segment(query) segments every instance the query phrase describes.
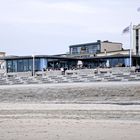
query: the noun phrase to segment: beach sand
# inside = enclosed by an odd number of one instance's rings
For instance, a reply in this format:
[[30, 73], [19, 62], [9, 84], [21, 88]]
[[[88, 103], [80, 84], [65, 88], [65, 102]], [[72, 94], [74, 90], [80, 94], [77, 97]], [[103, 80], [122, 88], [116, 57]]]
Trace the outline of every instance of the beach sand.
[[0, 121], [0, 139], [3, 140], [139, 140], [140, 136], [140, 124], [139, 122], [131, 121], [116, 121], [110, 120], [112, 121], [100, 120], [79, 120], [65, 119], [61, 120], [55, 119], [8, 119], [4, 119]]
[[111, 83], [107, 83], [89, 83], [65, 84], [31, 85], [3, 86], [0, 87], [0, 140], [66, 140], [131, 140], [140, 140], [140, 84], [139, 82], [117, 82]]

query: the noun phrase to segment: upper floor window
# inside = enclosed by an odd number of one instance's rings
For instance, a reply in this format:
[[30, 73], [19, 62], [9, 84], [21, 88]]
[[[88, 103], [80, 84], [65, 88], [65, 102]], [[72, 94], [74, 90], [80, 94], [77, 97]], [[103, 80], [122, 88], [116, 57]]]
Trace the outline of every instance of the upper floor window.
[[136, 29], [136, 36], [139, 36], [139, 31], [140, 30]]

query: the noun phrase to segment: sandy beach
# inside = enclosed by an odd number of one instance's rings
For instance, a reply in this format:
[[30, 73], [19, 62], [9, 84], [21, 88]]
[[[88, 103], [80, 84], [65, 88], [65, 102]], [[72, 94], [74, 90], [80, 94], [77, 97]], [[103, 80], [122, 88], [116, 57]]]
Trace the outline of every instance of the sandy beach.
[[44, 84], [24, 85], [14, 85], [0, 86], [0, 103], [6, 102], [9, 103], [17, 103], [15, 102], [22, 103], [62, 103], [78, 103], [82, 104], [105, 103], [117, 103], [115, 104], [122, 103], [135, 104], [139, 104], [140, 102], [140, 90], [139, 85], [140, 87], [140, 82], [95, 82], [93, 83], [71, 83], [51, 84]]
[[118, 140], [139, 140], [140, 136], [140, 123], [131, 121], [109, 121], [101, 120], [103, 121], [95, 120], [71, 120], [63, 119], [65, 120], [47, 119], [4, 119], [0, 121], [0, 139], [3, 140], [40, 140], [90, 140], [94, 140], [92, 139], [99, 140], [113, 140], [111, 139]]
[[64, 84], [30, 85], [6, 86], [1, 86], [0, 89], [0, 140], [43, 140], [93, 140], [91, 139], [98, 140], [139, 140], [140, 136], [140, 93], [139, 82], [123, 82], [105, 83], [99, 82], [101, 83], [86, 83]]

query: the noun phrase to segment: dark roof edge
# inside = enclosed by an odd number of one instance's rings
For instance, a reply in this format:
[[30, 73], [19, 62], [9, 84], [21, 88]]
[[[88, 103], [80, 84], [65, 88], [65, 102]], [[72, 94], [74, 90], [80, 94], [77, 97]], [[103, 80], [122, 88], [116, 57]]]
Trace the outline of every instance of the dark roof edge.
[[32, 55], [28, 56], [10, 56], [0, 57], [0, 60], [4, 60], [17, 59], [27, 59], [35, 57], [36, 58], [42, 58], [55, 59], [76, 59], [78, 58], [68, 57], [64, 56], [66, 57], [62, 56], [58, 56], [48, 55], [37, 55], [31, 56]]
[[99, 44], [102, 42], [93, 42], [91, 43], [86, 43], [73, 45], [70, 45], [69, 48], [72, 47], [76, 47], [80, 46], [84, 45], [82, 46], [86, 45]]

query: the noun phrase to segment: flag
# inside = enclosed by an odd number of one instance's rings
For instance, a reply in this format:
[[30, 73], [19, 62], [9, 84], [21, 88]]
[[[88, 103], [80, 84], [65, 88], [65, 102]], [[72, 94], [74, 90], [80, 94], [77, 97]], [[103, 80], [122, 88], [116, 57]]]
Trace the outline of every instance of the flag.
[[140, 7], [136, 10], [139, 12], [140, 12]]
[[130, 29], [130, 26], [126, 27], [122, 32], [123, 33], [128, 33]]

